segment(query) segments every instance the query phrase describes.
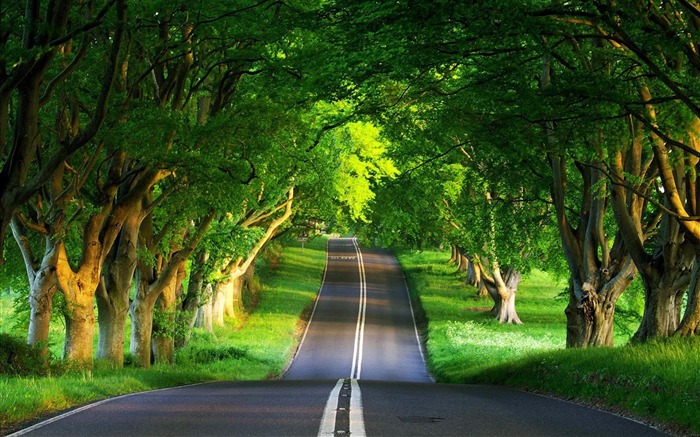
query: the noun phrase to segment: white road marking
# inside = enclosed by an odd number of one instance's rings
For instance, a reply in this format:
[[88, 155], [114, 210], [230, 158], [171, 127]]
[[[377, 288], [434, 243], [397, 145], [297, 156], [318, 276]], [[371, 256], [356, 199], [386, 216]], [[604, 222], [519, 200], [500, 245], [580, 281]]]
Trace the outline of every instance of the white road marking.
[[428, 370], [428, 366], [423, 349], [422, 344], [415, 317], [414, 308], [413, 310], [412, 300], [406, 278], [399, 264], [399, 268], [402, 273], [403, 282], [407, 295], [414, 327], [414, 331], [419, 351], [421, 357], [427, 374], [431, 381], [435, 382], [435, 378], [433, 376]]
[[319, 429], [318, 436], [334, 436], [335, 432], [336, 417], [337, 411], [339, 394], [345, 379], [339, 379], [329, 396], [326, 405]]
[[108, 402], [119, 400], [125, 398], [143, 394], [160, 392], [170, 390], [177, 390], [181, 388], [210, 384], [212, 382], [203, 382], [174, 387], [168, 387], [160, 389], [131, 393], [105, 399], [88, 404], [35, 424], [26, 428], [24, 428], [6, 436], [7, 437], [17, 437], [22, 436], [50, 424], [71, 416], [86, 410], [99, 406]]
[[351, 379], [360, 379], [362, 364], [363, 353], [364, 335], [366, 317], [367, 295], [367, 284], [362, 253], [357, 243], [356, 237], [352, 239], [357, 254], [360, 279], [360, 297], [359, 302], [358, 317], [355, 335], [355, 340], [352, 365]]
[[350, 435], [356, 437], [362, 437], [366, 436], [363, 413], [362, 398], [360, 388], [357, 379], [351, 379], [351, 395], [350, 402], [349, 421]]
[[[349, 421], [349, 432], [351, 436], [362, 437], [366, 437], [362, 401], [362, 397], [359, 385], [356, 379], [350, 380], [350, 401], [348, 421]], [[340, 392], [346, 380], [340, 378], [331, 392], [327, 400], [318, 434], [319, 437], [323, 437], [334, 436], [336, 432], [336, 423]]]

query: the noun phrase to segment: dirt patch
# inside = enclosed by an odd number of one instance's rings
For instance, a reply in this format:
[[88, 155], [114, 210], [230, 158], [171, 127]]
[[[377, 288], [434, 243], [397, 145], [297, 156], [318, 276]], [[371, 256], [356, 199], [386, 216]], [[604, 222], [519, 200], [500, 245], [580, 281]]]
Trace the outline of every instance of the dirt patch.
[[491, 311], [492, 308], [490, 307], [467, 307], [469, 308], [464, 308], [465, 311], [476, 312], [486, 312]]

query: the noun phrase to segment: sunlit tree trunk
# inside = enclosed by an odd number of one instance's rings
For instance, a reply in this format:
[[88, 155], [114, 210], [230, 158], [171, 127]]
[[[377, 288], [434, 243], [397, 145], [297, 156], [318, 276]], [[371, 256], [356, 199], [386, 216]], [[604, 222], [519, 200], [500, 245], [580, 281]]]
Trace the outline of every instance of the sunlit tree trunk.
[[[600, 133], [589, 142], [592, 155], [587, 162], [575, 162], [574, 166], [583, 182], [580, 190], [568, 190], [570, 160], [562, 154], [552, 152], [548, 155], [553, 177], [551, 189], [559, 233], [570, 274], [569, 287], [569, 302], [565, 311], [567, 319], [567, 347], [611, 346], [614, 341], [614, 317], [616, 303], [636, 275], [636, 268], [629, 258], [629, 248], [623, 241], [622, 233], [618, 231], [614, 236], [606, 235], [605, 221], [611, 197], [621, 190], [618, 186], [609, 194], [609, 180], [601, 170], [608, 158], [603, 143], [606, 139]], [[613, 155], [614, 167], [618, 169], [623, 181], [626, 174], [643, 181], [648, 169], [642, 165], [642, 147], [644, 136], [633, 123], [629, 127], [634, 140], [629, 150], [620, 150]], [[619, 201], [617, 208], [625, 214], [640, 219], [645, 207], [644, 196], [631, 195]], [[559, 150], [558, 135], [554, 122], [547, 122], [543, 125], [548, 143], [552, 151]], [[550, 58], [545, 55], [540, 85], [543, 90], [549, 88], [552, 80]], [[586, 61], [586, 68], [597, 67], [605, 64], [606, 60], [594, 58]], [[640, 238], [645, 238], [641, 225], [637, 229]], [[576, 211], [570, 211], [572, 200], [576, 200]], [[580, 199], [571, 199], [572, 193], [580, 193]], [[649, 188], [637, 182], [639, 191]], [[582, 57], [589, 56], [575, 47]]]
[[[663, 337], [671, 335], [679, 328], [683, 293], [691, 282], [691, 272], [697, 250], [695, 246], [700, 240], [700, 223], [696, 220], [689, 220], [689, 216], [698, 214], [698, 182], [695, 174], [698, 158], [688, 153], [678, 153], [678, 158], [674, 159], [667, 140], [660, 137], [658, 130], [652, 130], [650, 135], [653, 154], [663, 188], [664, 206], [681, 220], [665, 213], [660, 225], [655, 248], [650, 256], [636, 241], [635, 262], [639, 268], [645, 286], [645, 307], [641, 324], [633, 339], [637, 341], [643, 341], [656, 337]], [[653, 105], [649, 88], [643, 84], [640, 89], [640, 96], [645, 103], [646, 120], [652, 128], [657, 124], [656, 109]], [[682, 136], [689, 138], [689, 149], [699, 152], [698, 130], [700, 126], [700, 120], [697, 116], [692, 118]], [[627, 240], [633, 240], [633, 235], [627, 235]], [[686, 326], [684, 333], [690, 333]]]
[[497, 264], [493, 269], [490, 275], [485, 273], [482, 274], [482, 282], [484, 287], [488, 292], [494, 302], [494, 306], [493, 311], [496, 315], [496, 319], [501, 323], [523, 324], [516, 311], [515, 303], [517, 288], [522, 278], [520, 273], [511, 268], [506, 267], [502, 275], [500, 267]]
[[693, 265], [690, 282], [688, 288], [688, 298], [685, 311], [683, 317], [676, 333], [681, 336], [692, 336], [700, 334], [700, 258], [698, 253], [700, 246], [694, 245], [696, 256], [695, 261]]
[[477, 295], [481, 297], [485, 297], [489, 295], [489, 293], [482, 278], [482, 267], [478, 260], [478, 257], [472, 256], [466, 256], [467, 262], [468, 262], [467, 273], [465, 280], [465, 284], [475, 287], [477, 290]]
[[197, 318], [195, 324], [196, 326], [204, 329], [209, 332], [212, 332], [213, 328], [213, 311], [214, 303], [213, 288], [211, 284], [206, 284], [204, 291], [205, 299], [205, 303], [199, 307], [197, 314]]
[[645, 293], [644, 312], [640, 326], [633, 337], [634, 341], [644, 341], [657, 337], [665, 337], [674, 333], [680, 322], [682, 296], [689, 284], [692, 264], [695, 256], [692, 245], [685, 236], [676, 220], [664, 214], [658, 227], [654, 252], [647, 254], [644, 242], [639, 236], [643, 233], [637, 230], [642, 229], [641, 214], [632, 215], [627, 211], [624, 188], [615, 187], [613, 196], [616, 219], [625, 242], [636, 265], [643, 282]]
[[65, 307], [66, 333], [64, 349], [64, 359], [84, 365], [91, 365], [93, 357], [93, 343], [95, 323], [95, 295], [101, 276], [103, 243], [98, 239], [101, 227], [109, 207], [90, 218], [83, 234], [84, 241], [83, 256], [77, 270], [73, 270], [68, 259], [65, 243], [61, 242], [57, 245], [58, 255], [56, 269], [57, 279], [66, 301]]
[[40, 350], [43, 356], [47, 357], [50, 325], [52, 314], [52, 307], [53, 297], [57, 290], [57, 281], [55, 273], [57, 254], [54, 241], [48, 235], [44, 236], [45, 248], [41, 263], [37, 265], [34, 260], [35, 255], [25, 228], [16, 217], [12, 222], [12, 232], [22, 254], [27, 273], [30, 290], [29, 296], [30, 316], [27, 342]]
[[157, 295], [151, 292], [148, 282], [139, 278], [138, 283], [138, 287], [130, 306], [129, 310], [131, 322], [130, 352], [136, 359], [141, 367], [148, 368], [151, 364], [151, 340], [153, 328], [153, 317]]

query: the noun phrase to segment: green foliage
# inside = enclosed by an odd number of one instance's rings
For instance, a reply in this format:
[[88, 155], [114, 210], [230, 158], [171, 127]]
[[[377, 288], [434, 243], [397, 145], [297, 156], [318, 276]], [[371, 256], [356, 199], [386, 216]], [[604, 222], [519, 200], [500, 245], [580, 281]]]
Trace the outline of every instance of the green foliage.
[[617, 330], [618, 338], [622, 333], [622, 337], [630, 338], [639, 325], [641, 321], [644, 308], [644, 289], [641, 279], [638, 275], [625, 292], [620, 297], [616, 305], [615, 312], [615, 326]]
[[365, 212], [370, 202], [375, 196], [373, 188], [382, 178], [391, 179], [397, 176], [398, 172], [390, 158], [386, 156], [387, 146], [383, 141], [380, 130], [370, 123], [356, 122], [349, 124], [339, 131], [334, 132], [329, 138], [332, 148], [339, 154], [338, 161], [339, 166], [336, 170], [334, 184], [338, 200], [342, 204], [349, 210], [350, 217], [354, 220], [367, 221]]
[[0, 332], [0, 376], [12, 376], [45, 375], [49, 374], [59, 369], [54, 365], [52, 357], [45, 357], [41, 354], [40, 349], [27, 345], [25, 339], [9, 334]]
[[163, 309], [157, 306], [154, 308], [153, 319], [153, 336], [168, 338], [173, 338], [176, 334], [176, 329], [178, 326], [175, 319], [173, 310]]

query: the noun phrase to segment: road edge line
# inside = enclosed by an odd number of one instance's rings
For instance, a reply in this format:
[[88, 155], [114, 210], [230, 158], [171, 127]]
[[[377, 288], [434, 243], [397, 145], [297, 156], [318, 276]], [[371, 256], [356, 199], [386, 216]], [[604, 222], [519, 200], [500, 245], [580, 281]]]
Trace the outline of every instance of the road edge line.
[[329, 238], [326, 243], [326, 252], [323, 277], [314, 304], [311, 314], [305, 328], [301, 339], [296, 349], [294, 354], [282, 372], [282, 378], [288, 372], [302, 348], [315, 314], [324, 287], [328, 269], [329, 259], [329, 244], [332, 238]]
[[27, 427], [14, 432], [5, 436], [6, 437], [19, 437], [53, 423], [97, 406], [113, 401], [133, 396], [152, 393], [169, 390], [173, 390], [218, 382], [221, 381], [205, 381], [196, 383], [179, 386], [167, 387], [151, 390], [139, 391], [141, 392], [128, 393], [113, 397], [109, 397], [104, 399], [80, 406], [50, 418], [44, 420]]
[[410, 291], [405, 274], [401, 265], [393, 252], [392, 254], [401, 273], [410, 308], [414, 329], [415, 336], [421, 357], [424, 364], [425, 371], [432, 382], [436, 382], [435, 377], [431, 373], [429, 369], [428, 364], [426, 357], [426, 351], [423, 347], [423, 343], [417, 325], [414, 308], [412, 303], [412, 299]]

